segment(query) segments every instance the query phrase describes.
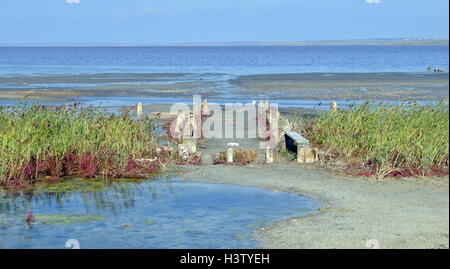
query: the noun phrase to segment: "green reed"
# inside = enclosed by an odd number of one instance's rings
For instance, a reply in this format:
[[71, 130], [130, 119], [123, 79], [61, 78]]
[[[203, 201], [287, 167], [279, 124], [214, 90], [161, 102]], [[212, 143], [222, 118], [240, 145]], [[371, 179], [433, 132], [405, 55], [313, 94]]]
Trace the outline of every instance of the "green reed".
[[[96, 161], [94, 174], [110, 176], [126, 166], [131, 158], [153, 157], [157, 144], [157, 138], [152, 134], [155, 124], [153, 119], [148, 118], [137, 120], [127, 113], [116, 115], [104, 112], [98, 108], [82, 108], [75, 106], [63, 106], [51, 107], [36, 105], [26, 105], [22, 104], [14, 107], [0, 107], [0, 184], [13, 180], [20, 183], [34, 179], [40, 175], [44, 169], [41, 163], [50, 159], [53, 161], [52, 166], [43, 174], [50, 176], [60, 176], [70, 174], [65, 168], [63, 164], [68, 162], [67, 157], [71, 154], [77, 158], [77, 166], [83, 161], [89, 165]], [[83, 154], [89, 154], [89, 160], [82, 159]], [[50, 162], [44, 165], [51, 166]]]
[[442, 103], [433, 105], [406, 104], [395, 106], [367, 102], [348, 110], [339, 110], [333, 113], [323, 113], [304, 130], [311, 142], [331, 153], [344, 159], [349, 163], [367, 167], [373, 170], [374, 174], [380, 177], [392, 174], [393, 171], [412, 168], [418, 171], [424, 171], [437, 167], [445, 169], [448, 174], [449, 142], [449, 103]]

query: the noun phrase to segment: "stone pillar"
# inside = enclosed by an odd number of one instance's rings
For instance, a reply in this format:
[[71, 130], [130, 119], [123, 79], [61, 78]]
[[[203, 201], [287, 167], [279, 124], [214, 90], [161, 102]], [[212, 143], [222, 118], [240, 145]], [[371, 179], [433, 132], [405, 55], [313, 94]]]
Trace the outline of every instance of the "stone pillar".
[[335, 112], [337, 109], [337, 103], [333, 101], [330, 103], [330, 112]]
[[260, 100], [259, 103], [258, 108], [262, 110], [264, 105], [263, 102], [263, 100]]
[[197, 152], [197, 138], [193, 137], [183, 137], [181, 140], [182, 143], [187, 147], [190, 154], [193, 154]]
[[297, 162], [300, 163], [314, 163], [316, 162], [318, 158], [316, 150], [308, 146], [298, 146], [297, 149]]
[[271, 117], [272, 116], [271, 114], [271, 110], [269, 105], [269, 101], [267, 99], [264, 104], [264, 106], [266, 110], [266, 120], [269, 124], [269, 128], [271, 124], [271, 119], [272, 121]]
[[234, 153], [234, 149], [233, 147], [229, 147], [227, 151], [227, 163], [233, 163], [234, 159], [233, 161]]
[[278, 130], [279, 143], [280, 147], [278, 147], [282, 150], [286, 150], [286, 142], [285, 135], [286, 131], [291, 131], [293, 128], [292, 124], [290, 123], [288, 119], [281, 116], [279, 118]]
[[136, 105], [136, 112], [137, 118], [141, 118], [142, 114], [142, 103], [140, 102], [139, 101]]
[[178, 144], [178, 154], [179, 158], [183, 160], [183, 161], [187, 161], [189, 158], [190, 153], [189, 150], [188, 146], [184, 144]]
[[203, 115], [209, 115], [208, 104], [208, 100], [206, 99], [202, 102], [201, 113]]
[[196, 137], [197, 131], [197, 123], [195, 117], [195, 115], [194, 114], [190, 114], [189, 117], [190, 120], [189, 125], [191, 129], [190, 128], [191, 137]]
[[184, 137], [188, 137], [189, 135], [190, 126], [189, 125], [189, 114], [185, 113], [187, 112], [179, 111], [177, 116], [175, 120], [175, 126], [174, 135], [173, 137], [178, 139], [182, 139]]
[[265, 154], [265, 163], [268, 164], [273, 163], [274, 161], [273, 153], [273, 149], [267, 148]]

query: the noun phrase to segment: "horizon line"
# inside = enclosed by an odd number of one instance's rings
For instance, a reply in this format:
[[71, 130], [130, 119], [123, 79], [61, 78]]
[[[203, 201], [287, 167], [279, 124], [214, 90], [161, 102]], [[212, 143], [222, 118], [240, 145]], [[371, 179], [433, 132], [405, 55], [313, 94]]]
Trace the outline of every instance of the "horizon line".
[[435, 45], [448, 45], [449, 41], [449, 37], [437, 38], [413, 38], [403, 37], [401, 38], [380, 38], [358, 39], [325, 40], [290, 41], [241, 41], [207, 42], [189, 42], [145, 43], [125, 43], [100, 42], [60, 43], [0, 43], [0, 47], [15, 46], [25, 47], [44, 46], [105, 46], [128, 46], [132, 47], [145, 46], [216, 46], [251, 45], [255, 46], [282, 45], [294, 46], [335, 45], [383, 45], [383, 43], [391, 43], [391, 45], [421, 45], [429, 45], [434, 43], [438, 43]]

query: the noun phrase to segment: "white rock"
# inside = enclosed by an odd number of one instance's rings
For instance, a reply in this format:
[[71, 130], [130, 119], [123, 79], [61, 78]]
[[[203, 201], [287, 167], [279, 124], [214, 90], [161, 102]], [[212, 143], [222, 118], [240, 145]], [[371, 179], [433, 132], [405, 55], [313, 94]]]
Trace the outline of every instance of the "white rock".
[[231, 142], [227, 144], [229, 148], [230, 147], [239, 147], [239, 144], [236, 142]]

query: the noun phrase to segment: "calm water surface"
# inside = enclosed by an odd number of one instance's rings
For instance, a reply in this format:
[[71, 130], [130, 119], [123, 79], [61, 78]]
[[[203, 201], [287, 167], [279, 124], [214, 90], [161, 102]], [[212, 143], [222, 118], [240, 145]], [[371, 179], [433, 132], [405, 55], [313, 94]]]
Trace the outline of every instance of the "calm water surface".
[[206, 73], [247, 74], [292, 73], [327, 72], [423, 72], [427, 66], [434, 66], [448, 70], [448, 46], [251, 46], [197, 47], [169, 47], [0, 47], [0, 75], [15, 74], [64, 74], [117, 72], [118, 73]]
[[[319, 203], [302, 196], [280, 192], [273, 192], [257, 188], [231, 185], [181, 182], [175, 179], [163, 179], [138, 183], [120, 182], [111, 184], [95, 183], [80, 179], [73, 179], [62, 183], [42, 187], [37, 190], [12, 193], [0, 191], [0, 248], [65, 248], [66, 241], [70, 239], [78, 239], [81, 248], [258, 248], [258, 243], [251, 235], [259, 227], [272, 221], [307, 214], [318, 210]], [[24, 218], [28, 212], [33, 212], [36, 219], [32, 225], [26, 225]]]

